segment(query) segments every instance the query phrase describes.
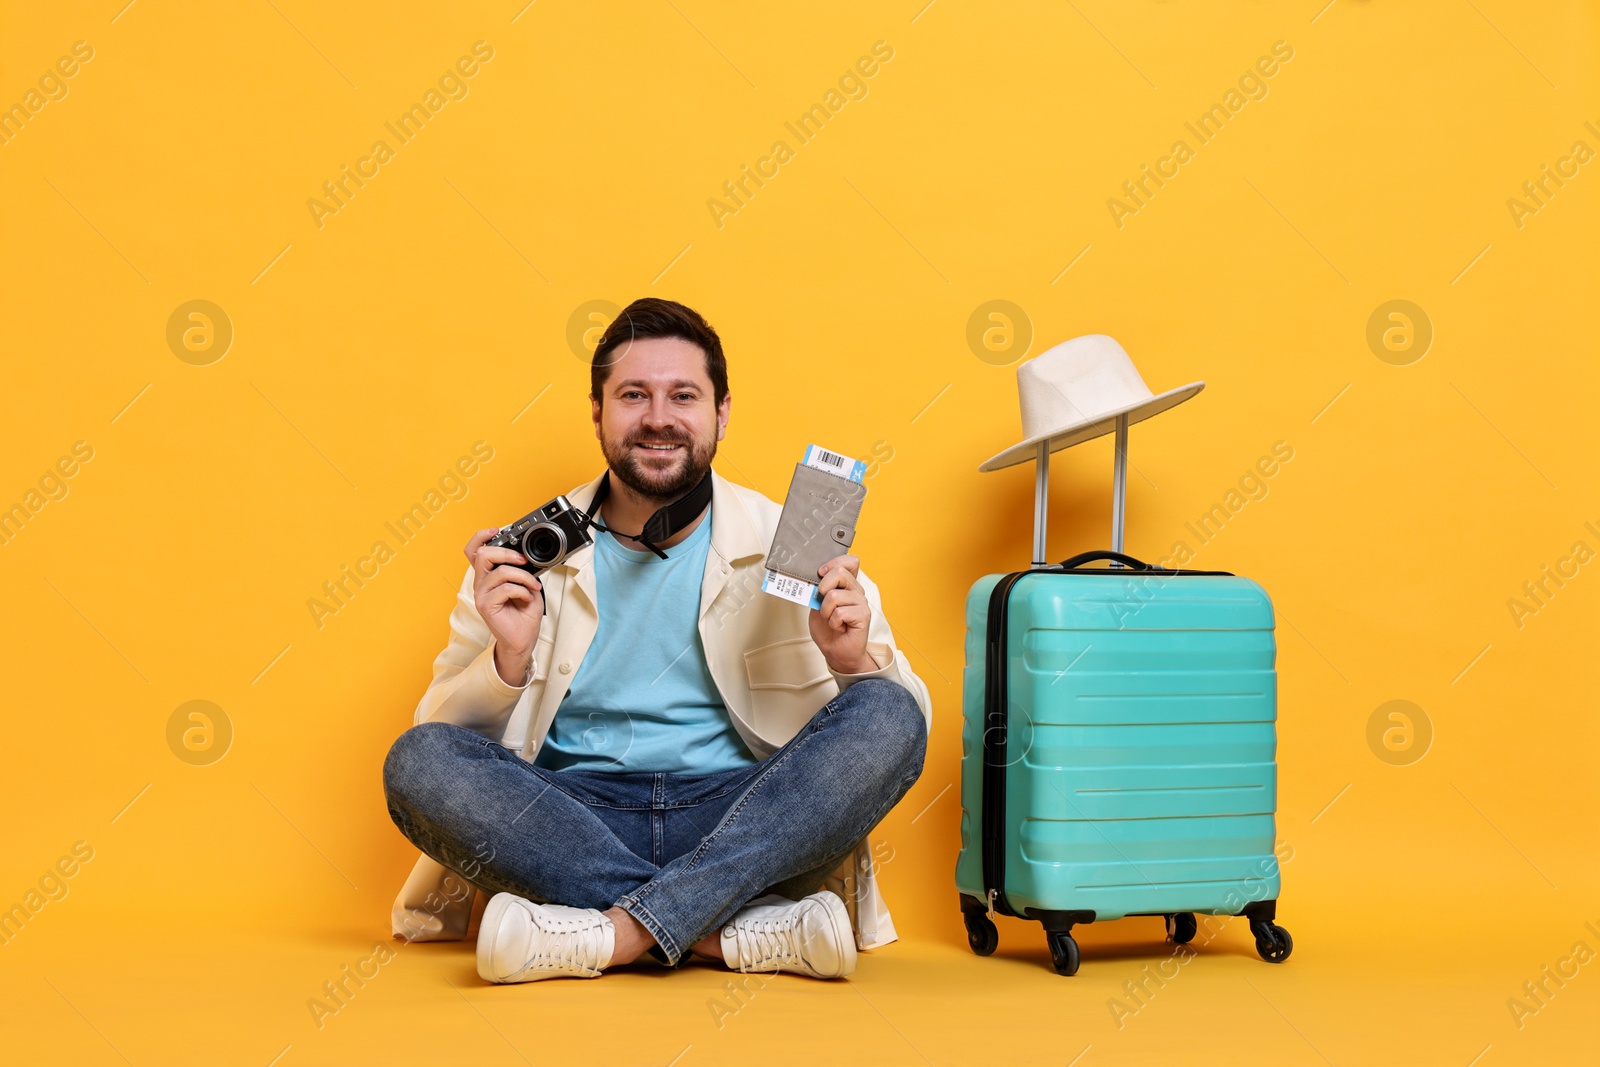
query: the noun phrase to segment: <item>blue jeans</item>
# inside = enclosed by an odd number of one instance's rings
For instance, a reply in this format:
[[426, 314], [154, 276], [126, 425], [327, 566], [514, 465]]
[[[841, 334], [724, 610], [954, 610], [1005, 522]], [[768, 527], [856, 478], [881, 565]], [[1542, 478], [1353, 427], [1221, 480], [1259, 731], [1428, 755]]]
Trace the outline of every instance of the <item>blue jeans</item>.
[[926, 721], [908, 690], [892, 680], [867, 679], [853, 684], [821, 708], [801, 730], [772, 756], [744, 767], [703, 775], [634, 772], [552, 771], [536, 766], [476, 732], [447, 722], [423, 722], [403, 732], [388, 753], [382, 774], [390, 815], [401, 832], [420, 850], [485, 892], [509, 892], [534, 900], [597, 909], [620, 907], [640, 922], [658, 942], [652, 953], [671, 966], [751, 900], [770, 891], [795, 899], [814, 891], [911, 787], [921, 773], [926, 747]]

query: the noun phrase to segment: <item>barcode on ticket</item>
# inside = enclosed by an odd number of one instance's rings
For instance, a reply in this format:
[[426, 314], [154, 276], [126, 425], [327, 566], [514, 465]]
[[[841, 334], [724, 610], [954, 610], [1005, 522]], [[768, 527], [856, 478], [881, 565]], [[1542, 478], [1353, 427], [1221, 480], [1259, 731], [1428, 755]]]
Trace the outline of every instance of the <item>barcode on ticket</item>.
[[846, 468], [845, 458], [825, 450], [817, 449], [814, 454], [814, 458], [824, 465], [842, 471]]
[[866, 467], [866, 463], [821, 448], [812, 443], [807, 449], [801, 464], [859, 483], [863, 482]]
[[804, 582], [796, 578], [767, 569], [761, 588], [766, 593], [815, 609], [820, 609], [821, 605], [817, 584]]

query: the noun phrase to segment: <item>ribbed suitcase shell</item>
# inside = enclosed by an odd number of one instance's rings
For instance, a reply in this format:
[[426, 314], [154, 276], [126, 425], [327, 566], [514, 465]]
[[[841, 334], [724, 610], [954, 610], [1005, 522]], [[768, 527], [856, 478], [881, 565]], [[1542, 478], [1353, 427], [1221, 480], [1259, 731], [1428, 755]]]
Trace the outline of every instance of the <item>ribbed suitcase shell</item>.
[[[1005, 896], [1013, 910], [1093, 911], [1096, 920], [1179, 912], [1237, 914], [1248, 902], [1277, 899], [1281, 880], [1274, 851], [1277, 780], [1274, 616], [1270, 600], [1259, 584], [1241, 577], [1201, 575], [1154, 577], [1130, 571], [1086, 575], [1045, 572], [1024, 576], [1010, 594], [1006, 657], [1009, 690], [1005, 796]], [[960, 892], [983, 900], [982, 799], [986, 632], [991, 593], [1002, 575], [988, 575], [972, 586], [966, 605], [961, 839], [955, 878]]]

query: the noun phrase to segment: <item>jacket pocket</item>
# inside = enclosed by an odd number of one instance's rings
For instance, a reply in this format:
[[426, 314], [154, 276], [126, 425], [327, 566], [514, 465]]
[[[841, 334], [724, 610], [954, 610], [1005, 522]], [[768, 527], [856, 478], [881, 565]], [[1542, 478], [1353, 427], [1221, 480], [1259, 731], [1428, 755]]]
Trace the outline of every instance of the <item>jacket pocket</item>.
[[821, 652], [809, 637], [784, 640], [755, 648], [744, 653], [748, 685], [751, 690], [804, 690], [830, 680], [832, 676]]
[[837, 686], [820, 651], [808, 636], [779, 641], [749, 650], [744, 655], [749, 695], [749, 720], [760, 738], [774, 749], [784, 744], [803, 728], [823, 705], [837, 693]]

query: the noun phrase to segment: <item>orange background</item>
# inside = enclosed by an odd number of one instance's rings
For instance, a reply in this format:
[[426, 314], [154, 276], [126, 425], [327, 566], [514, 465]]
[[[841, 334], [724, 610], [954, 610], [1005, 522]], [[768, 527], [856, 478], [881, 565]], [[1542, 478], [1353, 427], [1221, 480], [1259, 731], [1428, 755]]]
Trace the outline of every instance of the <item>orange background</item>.
[[[4, 382], [0, 400], [0, 506], [41, 504], [0, 547], [9, 707], [0, 906], [21, 901], [78, 841], [94, 854], [0, 951], [8, 1043], [20, 1061], [173, 1063], [544, 1062], [553, 1054], [639, 1064], [856, 1057], [868, 1062], [1134, 1062], [1543, 1063], [1566, 1055], [1600, 1005], [1600, 979], [1583, 966], [1519, 1024], [1507, 1002], [1583, 943], [1600, 953], [1593, 647], [1600, 583], [1588, 561], [1521, 619], [1507, 603], [1596, 534], [1594, 302], [1600, 183], [1590, 160], [1532, 212], [1507, 206], [1600, 127], [1593, 5], [1309, 3], [1257, 5], [836, 4], [783, 13], [721, 3], [324, 5], [285, 0], [231, 7], [113, 0], [12, 10], [0, 35], [0, 105], [21, 104], [78, 40], [94, 51], [0, 145]], [[580, 345], [586, 305], [649, 294], [686, 301], [720, 329], [735, 399], [718, 469], [777, 498], [807, 441], [877, 461], [857, 546], [909, 659], [933, 691], [936, 723], [923, 779], [880, 831], [893, 852], [881, 875], [904, 940], [866, 957], [850, 983], [768, 982], [730, 1019], [710, 1008], [728, 976], [706, 969], [495, 989], [477, 982], [468, 943], [407, 946], [320, 1029], [306, 1002], [388, 936], [388, 908], [415, 855], [385, 813], [379, 765], [430, 679], [471, 530], [510, 520], [598, 472]], [[1019, 439], [1014, 363], [1072, 336], [1116, 336], [1156, 392], [1204, 378], [1200, 397], [1132, 430], [1127, 549], [1160, 559], [1281, 440], [1294, 452], [1193, 559], [1261, 581], [1279, 609], [1282, 920], [1298, 947], [1282, 968], [1262, 964], [1235, 923], [1119, 1027], [1113, 1001], [1170, 951], [1150, 918], [1085, 929], [1079, 977], [1051, 975], [1038, 927], [1005, 920], [996, 959], [967, 953], [954, 898], [963, 598], [972, 580], [1029, 558], [1032, 465], [979, 476], [977, 463]], [[1105, 438], [1056, 456], [1050, 546], [1055, 558], [1109, 543], [1110, 442]], [[307, 605], [481, 440], [494, 454], [341, 610], [317, 624]], [[188, 700], [214, 703], [234, 735], [223, 759], [197, 767], [169, 743], [169, 720]], [[406, 144], [385, 130], [480, 40], [493, 52]], [[1294, 52], [1207, 144], [1186, 129], [1282, 41]], [[168, 319], [191, 299], [220, 307], [234, 334], [225, 353], [169, 346]], [[892, 52], [805, 144], [786, 130], [882, 40]], [[1391, 700], [1410, 701], [1432, 737], [1424, 755], [1369, 746], [1369, 719]], [[1411, 301], [1432, 328], [1428, 350], [1368, 345], [1368, 319], [1391, 300]], [[321, 225], [307, 204], [382, 138], [394, 154]], [[1193, 154], [1133, 215], [1107, 206], [1182, 138]], [[792, 154], [732, 215], [707, 206], [781, 139]], [[94, 452], [68, 479], [40, 482], [80, 440]], [[1016, 305], [1008, 323], [973, 314], [994, 299]]]

